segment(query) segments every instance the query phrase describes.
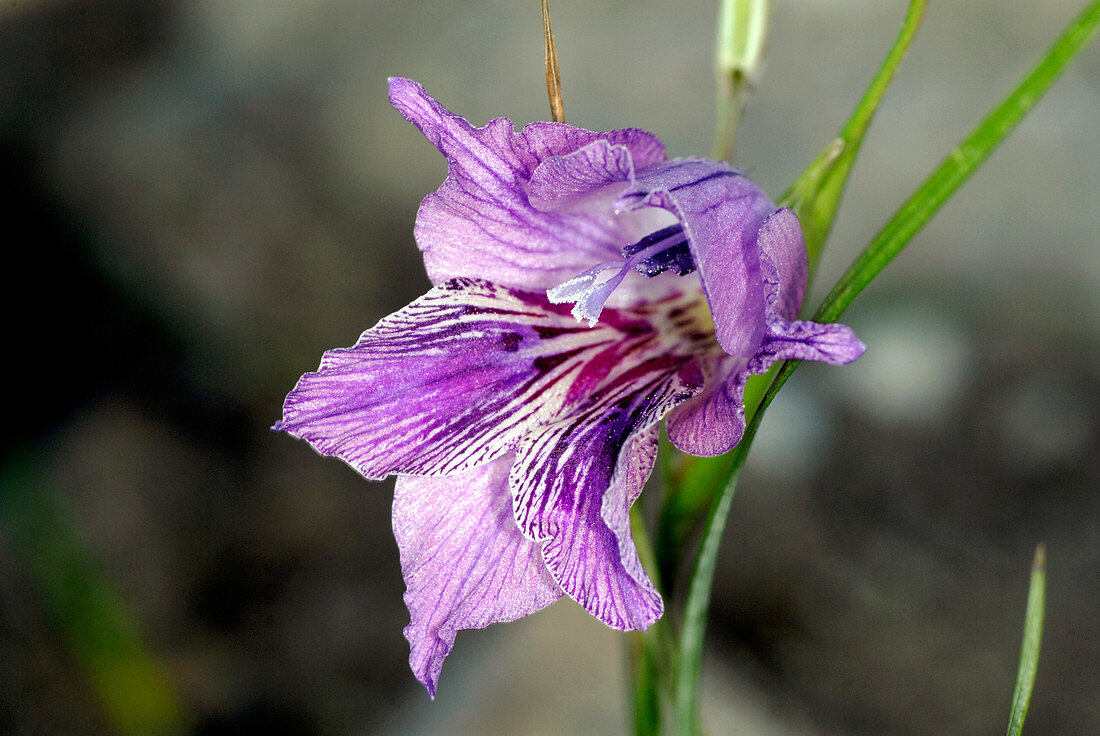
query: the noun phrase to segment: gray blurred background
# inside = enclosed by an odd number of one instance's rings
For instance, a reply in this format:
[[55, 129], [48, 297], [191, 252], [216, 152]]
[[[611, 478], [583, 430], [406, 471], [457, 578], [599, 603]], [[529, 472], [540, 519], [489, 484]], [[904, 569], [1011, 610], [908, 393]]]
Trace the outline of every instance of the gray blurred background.
[[[401, 575], [389, 525], [391, 483], [373, 484], [269, 428], [298, 374], [428, 288], [410, 231], [418, 203], [445, 175], [442, 157], [386, 104], [386, 76], [412, 76], [453, 110], [479, 123], [504, 115], [520, 123], [547, 117], [538, 4], [533, 0], [297, 0], [14, 0], [0, 5], [0, 167], [3, 176], [5, 377], [2, 494], [24, 487], [50, 499], [177, 691], [194, 734], [615, 734], [627, 730], [623, 639], [565, 601], [518, 623], [460, 635], [433, 704], [407, 670]], [[715, 591], [706, 681], [707, 721], [713, 734], [992, 734], [1005, 728], [1033, 547], [1045, 539], [1050, 559], [1048, 623], [1028, 734], [1100, 733], [1100, 216], [1100, 48], [1089, 48], [1018, 131], [848, 313], [870, 349], [855, 367], [802, 369], [770, 413], [735, 502]], [[979, 117], [1012, 86], [1078, 9], [1078, 0], [941, 0], [935, 3], [869, 135], [822, 267], [811, 307], [900, 202]], [[568, 122], [590, 128], [641, 127], [661, 135], [672, 155], [706, 154], [713, 122], [711, 55], [715, 3], [709, 0], [553, 0]], [[837, 130], [892, 41], [905, 9], [901, 0], [776, 0], [766, 74], [746, 116], [736, 162], [776, 197]], [[0, 734], [113, 733], [70, 630], [42, 578], [50, 566], [40, 538], [21, 533], [28, 504], [8, 503], [0, 520]]]

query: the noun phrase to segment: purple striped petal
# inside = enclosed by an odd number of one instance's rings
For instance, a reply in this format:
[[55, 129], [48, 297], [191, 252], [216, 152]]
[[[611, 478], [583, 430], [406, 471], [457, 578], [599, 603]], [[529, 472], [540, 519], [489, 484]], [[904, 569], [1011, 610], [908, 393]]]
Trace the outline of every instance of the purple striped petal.
[[618, 364], [625, 344], [657, 345], [655, 329], [643, 319], [616, 312], [594, 330], [577, 323], [564, 308], [549, 304], [544, 294], [524, 292], [481, 281], [459, 278], [436, 288], [366, 331], [354, 346], [326, 352], [317, 372], [304, 375], [285, 401], [283, 419], [275, 428], [309, 441], [321, 454], [340, 457], [368, 478], [380, 479], [390, 474], [443, 475], [463, 471], [492, 460], [511, 450], [521, 436], [533, 427], [553, 420], [564, 408], [582, 401]]
[[[634, 182], [634, 166], [632, 156], [626, 146], [610, 144], [607, 140], [597, 140], [569, 154], [546, 159], [533, 173], [527, 187], [528, 198], [533, 206], [543, 211], [596, 209], [611, 212], [614, 201]], [[593, 195], [602, 195], [606, 200], [602, 207], [593, 208], [588, 201]]]
[[743, 398], [746, 383], [750, 374], [745, 359], [722, 354], [710, 356], [702, 361], [707, 386], [700, 394], [672, 411], [668, 416], [666, 429], [670, 442], [680, 450], [691, 455], [712, 457], [728, 452], [741, 440], [745, 427], [745, 416]]
[[681, 222], [713, 316], [717, 341], [729, 355], [751, 359], [763, 339], [766, 302], [757, 233], [774, 206], [763, 191], [746, 177], [723, 162], [695, 159], [678, 159], [656, 164], [637, 172], [633, 198], [636, 204], [662, 207], [675, 213]]
[[393, 473], [431, 475], [458, 472], [491, 460], [508, 451], [537, 405], [523, 402], [538, 374], [530, 358], [518, 348], [534, 335], [534, 328], [547, 320], [543, 313], [505, 295], [499, 287], [480, 282], [457, 280], [436, 288], [365, 332], [354, 346], [325, 352], [317, 372], [305, 374], [285, 400], [283, 420], [275, 427], [308, 441], [321, 453], [343, 459], [368, 478], [379, 479]]
[[404, 597], [412, 619], [403, 632], [410, 643], [410, 665], [417, 678], [433, 697], [444, 658], [450, 653], [458, 630], [480, 628], [492, 623], [510, 621], [532, 613], [557, 600], [563, 594], [545, 568], [539, 546], [521, 534], [513, 515], [507, 475], [514, 456], [508, 455], [465, 473], [436, 478], [398, 476], [393, 507], [393, 526], [407, 589]]
[[449, 160], [449, 174], [440, 189], [423, 200], [414, 230], [429, 276], [436, 285], [456, 276], [474, 276], [498, 283], [531, 290], [546, 290], [595, 263], [617, 256], [624, 239], [614, 218], [566, 211], [542, 211], [528, 201], [527, 183], [540, 163], [552, 157], [571, 153], [598, 139], [628, 150], [636, 166], [647, 166], [664, 158], [663, 147], [657, 138], [641, 130], [625, 130], [597, 133], [557, 123], [532, 123], [516, 134], [512, 122], [499, 117], [480, 129], [444, 108], [411, 79], [390, 79], [390, 100], [394, 106], [423, 133]]
[[749, 366], [754, 373], [763, 373], [775, 362], [781, 360], [811, 360], [836, 365], [842, 365], [852, 362], [863, 354], [865, 347], [850, 328], [842, 324], [830, 323], [825, 324], [806, 321], [787, 322], [770, 325], [769, 332], [759, 353]]
[[517, 520], [527, 536], [543, 543], [544, 562], [560, 587], [596, 617], [618, 630], [645, 629], [661, 616], [663, 603], [638, 560], [629, 525], [628, 510], [650, 474], [656, 449], [656, 425], [664, 414], [699, 391], [702, 377], [694, 363], [667, 356], [647, 357], [639, 362], [636, 355], [629, 369], [612, 374], [589, 394], [589, 400], [581, 407], [521, 441], [510, 479]]

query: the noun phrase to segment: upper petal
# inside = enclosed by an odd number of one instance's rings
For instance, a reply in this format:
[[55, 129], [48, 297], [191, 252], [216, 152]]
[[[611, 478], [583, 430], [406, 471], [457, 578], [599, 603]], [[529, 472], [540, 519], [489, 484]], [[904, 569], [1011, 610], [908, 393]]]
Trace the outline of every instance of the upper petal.
[[434, 695], [443, 660], [450, 653], [458, 630], [480, 628], [496, 622], [509, 621], [528, 615], [558, 599], [563, 594], [543, 565], [540, 546], [523, 536], [514, 520], [507, 476], [514, 456], [508, 455], [467, 472], [444, 477], [399, 476], [396, 483], [393, 510], [393, 526], [406, 587], [405, 601], [410, 613], [410, 622], [403, 632], [410, 643], [410, 665], [418, 680]]
[[506, 285], [535, 290], [548, 289], [592, 264], [617, 254], [623, 239], [614, 220], [566, 211], [544, 211], [530, 205], [526, 186], [538, 164], [549, 158], [568, 154], [600, 138], [628, 150], [637, 165], [648, 165], [663, 158], [663, 147], [655, 137], [638, 129], [598, 133], [557, 123], [532, 123], [517, 134], [510, 120], [497, 118], [480, 129], [445, 109], [412, 80], [395, 78], [390, 81], [390, 102], [448, 157], [449, 175], [438, 191], [425, 198], [418, 213], [415, 232], [431, 280], [437, 284], [456, 276], [476, 276]]
[[635, 186], [628, 198], [637, 206], [659, 206], [674, 212], [683, 226], [713, 317], [717, 341], [729, 355], [751, 359], [764, 337], [766, 302], [757, 233], [774, 206], [763, 191], [744, 175], [721, 162], [698, 159], [678, 159], [653, 165], [637, 172]]
[[[610, 144], [607, 140], [596, 140], [569, 154], [548, 158], [535, 169], [527, 186], [529, 201], [536, 208], [545, 211], [601, 210], [606, 213], [612, 213], [614, 200], [634, 183], [634, 168], [632, 156], [626, 146]], [[604, 201], [592, 204], [593, 197]]]

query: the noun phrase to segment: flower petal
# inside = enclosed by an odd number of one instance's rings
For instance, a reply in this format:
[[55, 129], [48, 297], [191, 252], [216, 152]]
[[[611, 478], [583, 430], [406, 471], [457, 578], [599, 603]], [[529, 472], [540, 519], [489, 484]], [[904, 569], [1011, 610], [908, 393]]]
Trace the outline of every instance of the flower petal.
[[837, 365], [843, 365], [852, 362], [863, 354], [865, 347], [850, 328], [842, 324], [832, 323], [825, 324], [806, 321], [796, 321], [772, 324], [760, 352], [749, 366], [753, 373], [763, 373], [777, 360], [811, 360]]
[[777, 320], [769, 324], [762, 346], [756, 356], [748, 361], [728, 355], [703, 357], [700, 361], [706, 380], [704, 390], [690, 400], [672, 410], [668, 417], [666, 430], [671, 443], [683, 452], [698, 456], [716, 456], [730, 451], [740, 440], [745, 429], [744, 392], [749, 375], [765, 373], [778, 360], [811, 360], [840, 365], [855, 361], [865, 348], [848, 326], [837, 324], [823, 324], [805, 321], [786, 322]]
[[428, 96], [420, 85], [408, 79], [390, 79], [390, 99], [394, 106], [423, 133], [449, 160], [449, 175], [438, 191], [425, 198], [418, 213], [415, 232], [431, 280], [437, 284], [456, 276], [475, 276], [519, 288], [545, 291], [595, 263], [616, 255], [623, 243], [616, 224], [610, 217], [595, 218], [587, 214], [538, 210], [528, 200], [526, 184], [539, 164], [550, 157], [568, 154], [600, 138], [627, 149], [637, 165], [648, 165], [663, 158], [663, 147], [653, 135], [636, 129], [598, 133], [557, 123], [532, 123], [517, 134], [510, 120], [499, 118], [478, 129]]
[[648, 205], [662, 207], [676, 213], [683, 227], [714, 319], [717, 341], [728, 354], [744, 358], [752, 358], [764, 336], [765, 300], [759, 251], [756, 244], [757, 232], [774, 206], [763, 191], [744, 175], [721, 162], [698, 159], [675, 159], [638, 170], [632, 195], [627, 195], [635, 207]]
[[808, 275], [808, 260], [801, 226], [796, 214], [788, 208], [782, 208], [769, 215], [757, 234], [757, 244], [763, 257], [765, 284], [769, 306], [773, 314], [787, 320], [795, 319], [801, 306]]
[[555, 413], [588, 354], [595, 354], [622, 337], [615, 329], [590, 330], [576, 323], [565, 310], [548, 304], [542, 295], [521, 292], [481, 281], [456, 279], [432, 291], [367, 330], [353, 347], [327, 351], [317, 372], [304, 375], [285, 401], [283, 421], [274, 427], [309, 441], [322, 454], [340, 457], [369, 478], [381, 478], [393, 473], [435, 475], [459, 472], [503, 455], [531, 423]]
[[443, 660], [450, 653], [458, 630], [480, 628], [496, 622], [511, 621], [543, 608], [563, 595], [543, 564], [540, 547], [521, 533], [514, 519], [508, 485], [508, 472], [514, 457], [508, 455], [467, 472], [441, 478], [398, 476], [394, 492], [393, 525], [407, 589], [404, 598], [412, 619], [403, 632], [411, 645], [409, 663], [417, 679], [434, 695]]
[[634, 181], [634, 166], [629, 150], [623, 145], [611, 145], [607, 140], [596, 140], [567, 155], [551, 157], [540, 164], [533, 173], [527, 187], [529, 202], [536, 208], [542, 211], [583, 209], [591, 197], [602, 194], [606, 201], [602, 209], [610, 213], [613, 201]]
[[618, 630], [645, 629], [661, 616], [663, 603], [640, 563], [632, 540], [627, 511], [651, 472], [656, 448], [656, 424], [668, 410], [689, 398], [699, 389], [702, 377], [693, 363], [662, 356], [635, 362], [632, 367], [612, 377], [591, 393], [586, 405], [524, 438], [517, 447], [517, 458], [510, 477], [517, 521], [528, 537], [544, 543], [543, 554], [547, 567], [563, 590], [599, 619]]
[[549, 304], [544, 294], [519, 291], [477, 280], [456, 279], [434, 289], [365, 332], [354, 346], [326, 352], [317, 372], [304, 375], [285, 401], [283, 420], [274, 427], [310, 442], [321, 454], [340, 457], [368, 478], [380, 479], [390, 474], [445, 475], [472, 468], [509, 452], [524, 433], [556, 417], [569, 406], [586, 400], [589, 392], [614, 370], [629, 344], [657, 345], [655, 329], [644, 319], [613, 311], [601, 325], [591, 329], [576, 322], [564, 307]]
[[681, 451], [692, 455], [710, 457], [726, 453], [740, 441], [745, 429], [744, 392], [750, 372], [745, 359], [726, 355], [708, 357], [702, 361], [707, 387], [697, 396], [673, 410], [668, 417], [666, 429], [670, 442]]

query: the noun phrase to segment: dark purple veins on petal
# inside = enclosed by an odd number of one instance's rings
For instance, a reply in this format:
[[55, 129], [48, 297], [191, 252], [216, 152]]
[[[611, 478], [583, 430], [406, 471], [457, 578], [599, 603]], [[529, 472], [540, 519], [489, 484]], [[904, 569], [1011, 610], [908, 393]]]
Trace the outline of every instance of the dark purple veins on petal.
[[742, 177], [743, 175], [733, 170], [719, 170], [698, 178], [692, 181], [686, 181], [675, 185], [666, 189], [669, 193], [703, 184], [712, 180], [725, 177]]

